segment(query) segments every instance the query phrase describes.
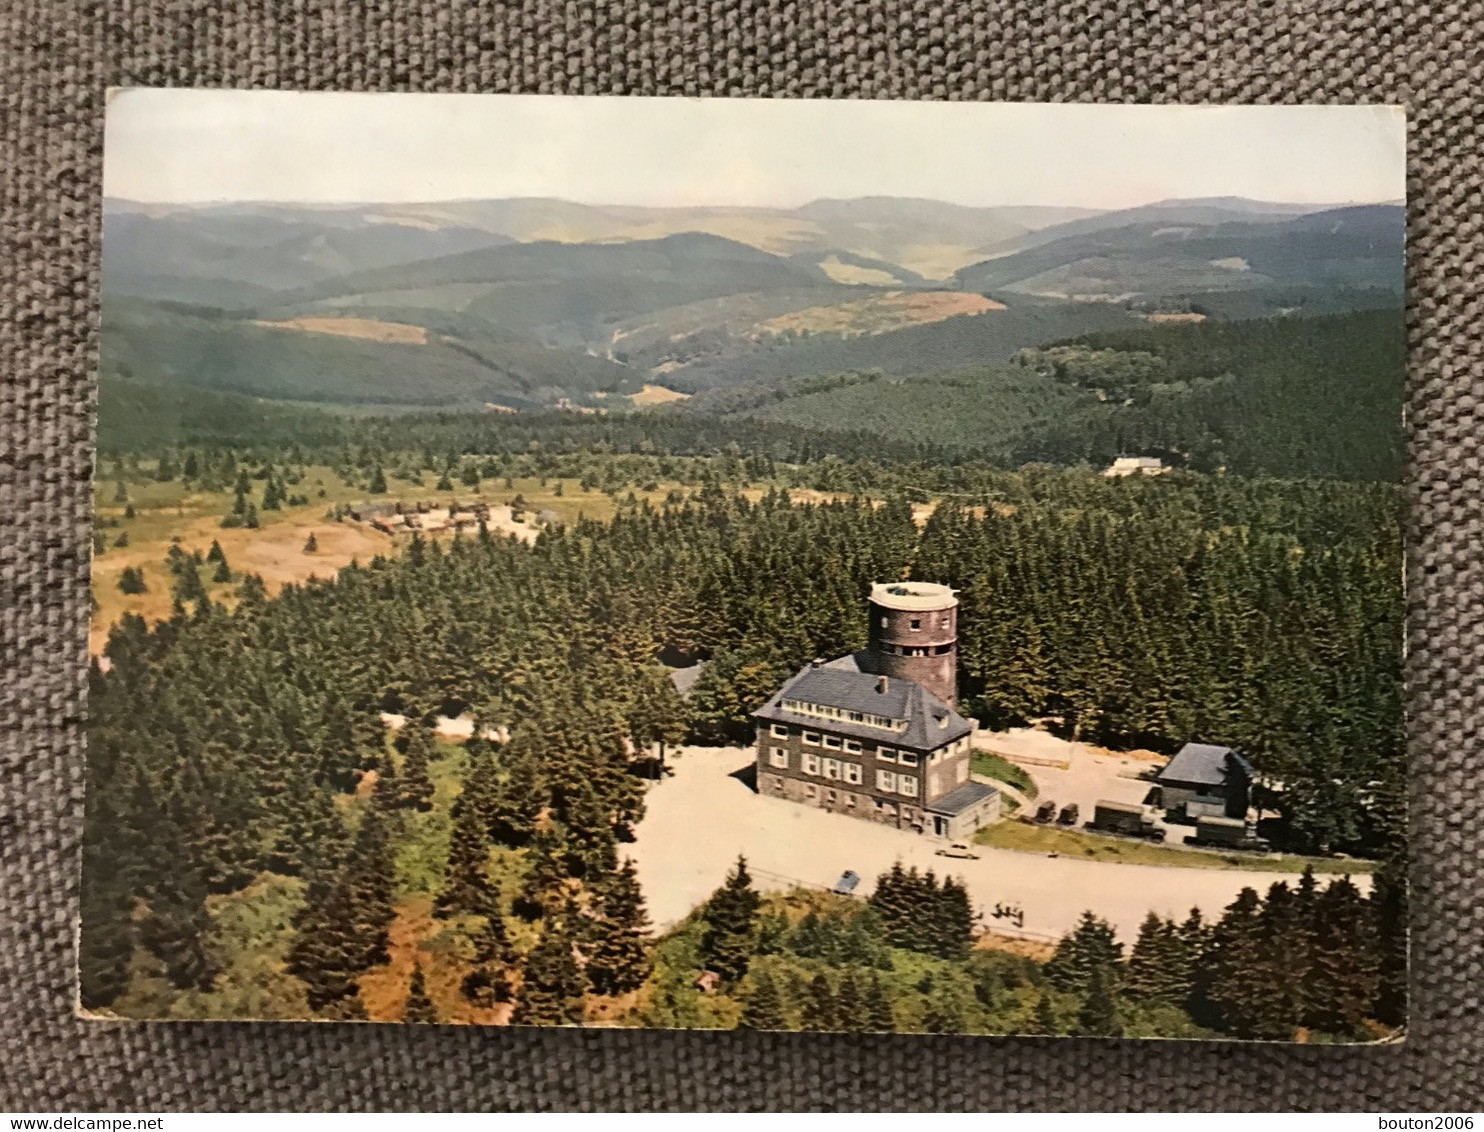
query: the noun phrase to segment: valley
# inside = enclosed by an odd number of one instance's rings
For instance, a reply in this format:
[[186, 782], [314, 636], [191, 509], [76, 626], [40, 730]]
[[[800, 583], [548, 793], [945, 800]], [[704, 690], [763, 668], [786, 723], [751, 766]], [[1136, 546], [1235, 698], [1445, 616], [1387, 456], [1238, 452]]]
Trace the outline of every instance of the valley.
[[704, 392], [856, 371], [906, 377], [1006, 362], [1021, 349], [1099, 332], [1199, 319], [1226, 321], [1395, 308], [1400, 297], [1401, 210], [1393, 204], [1328, 208], [1220, 198], [1161, 202], [1129, 210], [972, 208], [935, 201], [874, 197], [817, 201], [795, 209], [606, 207], [540, 199], [329, 206], [242, 203], [191, 207], [107, 202], [103, 375], [281, 400], [341, 406], [495, 407], [527, 412], [566, 406], [621, 412]]

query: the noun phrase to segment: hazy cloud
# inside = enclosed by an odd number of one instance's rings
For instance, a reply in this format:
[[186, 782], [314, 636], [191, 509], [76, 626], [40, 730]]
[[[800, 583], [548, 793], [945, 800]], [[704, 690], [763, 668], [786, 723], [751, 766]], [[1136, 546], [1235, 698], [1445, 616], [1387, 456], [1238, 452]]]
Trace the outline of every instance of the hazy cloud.
[[1401, 110], [1383, 107], [1173, 107], [952, 103], [132, 90], [113, 94], [106, 119], [105, 191], [109, 196], [154, 201], [264, 200], [357, 202], [548, 196], [596, 204], [731, 204], [793, 207], [819, 197], [908, 196], [976, 205], [1048, 204], [1115, 208], [1175, 197], [1234, 196], [1293, 202], [1365, 202], [1402, 199], [1404, 191], [1404, 130]]

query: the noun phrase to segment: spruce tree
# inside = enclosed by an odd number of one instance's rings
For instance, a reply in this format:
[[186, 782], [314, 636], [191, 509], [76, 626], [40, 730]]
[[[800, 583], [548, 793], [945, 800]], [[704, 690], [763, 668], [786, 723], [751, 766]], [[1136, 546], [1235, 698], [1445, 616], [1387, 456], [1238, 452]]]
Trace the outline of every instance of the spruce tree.
[[148, 912], [139, 926], [139, 941], [163, 963], [167, 978], [176, 988], [206, 990], [213, 984], [218, 965], [206, 946], [212, 923], [205, 907], [207, 885], [199, 867], [190, 859], [188, 846], [180, 845], [171, 852], [172, 861], [153, 877], [153, 890], [148, 903]]
[[509, 998], [509, 980], [507, 971], [515, 957], [505, 928], [498, 885], [492, 882], [487, 888], [485, 905], [479, 910], [483, 917], [483, 923], [472, 939], [472, 960], [474, 967], [463, 980], [462, 989], [464, 996], [477, 1005], [489, 1006]]
[[378, 464], [374, 470], [367, 489], [369, 494], [384, 494], [387, 490], [387, 482], [382, 469]]
[[1357, 1035], [1375, 1000], [1380, 962], [1371, 908], [1347, 876], [1331, 881], [1319, 895], [1315, 907], [1314, 958], [1310, 976], [1308, 1024], [1327, 1033]]
[[442, 917], [477, 911], [487, 907], [490, 882], [486, 874], [490, 844], [486, 819], [465, 791], [453, 805], [453, 820], [444, 883], [435, 900], [433, 910], [435, 916]]
[[1055, 1036], [1060, 1032], [1052, 1008], [1049, 994], [1043, 992], [1038, 998], [1035, 1007], [1031, 1024], [1027, 1031], [1028, 1035], [1041, 1036]]
[[303, 553], [308, 554], [315, 554], [318, 550], [318, 541], [314, 532], [311, 532], [305, 542], [303, 548]]
[[138, 595], [147, 591], [147, 587], [141, 570], [136, 567], [126, 567], [121, 571], [117, 585], [119, 590], [126, 595]]
[[1213, 927], [1205, 958], [1198, 970], [1192, 995], [1192, 1014], [1198, 1022], [1218, 1028], [1239, 1037], [1253, 1037], [1259, 1014], [1259, 991], [1253, 979], [1261, 963], [1262, 939], [1258, 916], [1261, 900], [1252, 888], [1244, 888]]
[[421, 1024], [437, 1023], [440, 1019], [434, 1006], [427, 994], [421, 965], [415, 962], [407, 997], [404, 1005], [401, 1019], [404, 1023]]
[[848, 969], [840, 981], [835, 1001], [838, 1028], [846, 1032], [862, 1033], [870, 1031], [869, 1013], [866, 1009], [863, 994], [855, 972]]
[[522, 981], [512, 1022], [521, 1025], [555, 1025], [580, 1023], [583, 1017], [583, 999], [586, 983], [575, 956], [571, 922], [576, 912], [569, 907], [547, 919], [540, 940], [525, 961]]
[[788, 1029], [781, 996], [776, 983], [765, 968], [756, 972], [752, 978], [752, 987], [745, 1000], [739, 1028], [763, 1032], [774, 1032]]
[[587, 974], [595, 994], [618, 995], [637, 989], [648, 979], [651, 968], [649, 957], [647, 913], [632, 861], [626, 859], [617, 870], [597, 882], [595, 894], [598, 917], [590, 934]]
[[869, 1031], [876, 1033], [890, 1033], [896, 1031], [896, 1023], [892, 1003], [879, 977], [873, 974], [865, 993], [865, 1001]]
[[1150, 912], [1141, 925], [1140, 932], [1132, 949], [1121, 985], [1122, 989], [1129, 997], [1174, 1005], [1182, 1004], [1188, 989], [1189, 964], [1184, 955], [1185, 947], [1176, 924]]
[[393, 861], [384, 819], [374, 806], [364, 813], [354, 842], [351, 859], [346, 868], [345, 882], [353, 911], [355, 953], [363, 969], [384, 962], [388, 956], [390, 926], [395, 916]]
[[811, 1031], [833, 1031], [840, 1028], [836, 998], [828, 978], [823, 972], [818, 972], [809, 983], [802, 1003], [800, 1029]]
[[232, 573], [228, 564], [223, 557], [217, 563], [213, 572], [212, 579], [214, 583], [229, 583], [232, 579]]
[[432, 732], [416, 720], [409, 718], [403, 729], [405, 746], [402, 763], [398, 773], [398, 805], [424, 812], [431, 809], [434, 788], [429, 773], [429, 763], [436, 752]]
[[740, 854], [725, 883], [710, 898], [702, 912], [706, 927], [700, 942], [699, 951], [701, 961], [706, 968], [716, 972], [725, 987], [735, 987], [746, 974], [756, 943], [756, 919], [761, 900], [753, 888], [744, 857]]
[[1405, 1023], [1407, 1015], [1408, 930], [1407, 925], [1408, 893], [1405, 849], [1393, 850], [1374, 875], [1369, 901], [1372, 921], [1376, 926], [1378, 941], [1377, 990], [1372, 1015], [1387, 1026], [1398, 1027]]
[[1117, 942], [1112, 926], [1089, 911], [1083, 913], [1075, 929], [1060, 941], [1053, 956], [1045, 965], [1045, 976], [1054, 988], [1067, 992], [1086, 993], [1093, 971], [1116, 966], [1121, 962], [1123, 947]]
[[967, 892], [961, 883], [952, 878], [945, 878], [937, 894], [935, 913], [933, 918], [934, 954], [945, 960], [958, 960], [967, 958], [972, 940], [972, 912]]
[[514, 909], [524, 920], [533, 921], [548, 913], [561, 898], [566, 889], [568, 874], [565, 867], [565, 846], [560, 833], [549, 825], [537, 830], [526, 857], [527, 869], [514, 899]]
[[928, 998], [923, 1017], [923, 1030], [928, 1033], [943, 1034], [961, 1034], [967, 1031], [967, 1012], [964, 997], [955, 981], [946, 978], [935, 981], [928, 994]]
[[1076, 1033], [1080, 1036], [1095, 1036], [1114, 1037], [1121, 1036], [1123, 1030], [1118, 1014], [1113, 972], [1109, 966], [1098, 966], [1093, 969], [1089, 979], [1085, 998], [1078, 1015]]

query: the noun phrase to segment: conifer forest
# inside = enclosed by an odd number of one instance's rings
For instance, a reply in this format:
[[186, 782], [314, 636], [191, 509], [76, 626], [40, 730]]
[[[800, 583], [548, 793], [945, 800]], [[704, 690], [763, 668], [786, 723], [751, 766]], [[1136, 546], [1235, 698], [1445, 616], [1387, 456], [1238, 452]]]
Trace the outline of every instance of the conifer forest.
[[[1084, 469], [924, 463], [903, 454], [790, 463], [732, 440], [708, 453], [664, 454], [653, 445], [547, 444], [527, 421], [485, 424], [480, 452], [465, 451], [473, 422], [441, 416], [409, 428], [417, 448], [390, 449], [381, 423], [312, 442], [123, 446], [102, 455], [100, 495], [114, 510], [166, 482], [222, 495], [224, 530], [299, 503], [309, 483], [338, 478], [368, 499], [434, 477], [471, 491], [538, 479], [611, 504], [611, 517], [551, 523], [530, 543], [479, 526], [448, 538], [413, 534], [394, 552], [268, 592], [259, 576], [234, 569], [217, 541], [206, 556], [171, 545], [165, 557], [172, 613], [153, 623], [125, 613], [93, 668], [81, 977], [85, 1007], [132, 1017], [298, 1017], [955, 1032], [1373, 1037], [1400, 1023], [1404, 989], [1398, 488], [1370, 482], [1199, 474], [1108, 480]], [[969, 907], [952, 876], [884, 875], [868, 900], [754, 890], [744, 865], [681, 925], [656, 934], [627, 852], [665, 744], [747, 744], [751, 710], [809, 658], [846, 654], [866, 641], [862, 595], [876, 579], [940, 579], [961, 592], [961, 703], [990, 728], [1043, 720], [1114, 749], [1211, 737], [1240, 749], [1269, 783], [1285, 848], [1382, 862], [1368, 896], [1342, 878], [1246, 890], [1218, 919], [1147, 923], [1136, 939], [1116, 940], [1093, 912], [1043, 960], [972, 947]], [[407, 917], [423, 917], [441, 981], [388, 962]], [[675, 691], [669, 665], [708, 662], [687, 698]], [[433, 732], [437, 717], [472, 717], [471, 735], [458, 743]], [[721, 980], [705, 993], [691, 983], [701, 969]]]

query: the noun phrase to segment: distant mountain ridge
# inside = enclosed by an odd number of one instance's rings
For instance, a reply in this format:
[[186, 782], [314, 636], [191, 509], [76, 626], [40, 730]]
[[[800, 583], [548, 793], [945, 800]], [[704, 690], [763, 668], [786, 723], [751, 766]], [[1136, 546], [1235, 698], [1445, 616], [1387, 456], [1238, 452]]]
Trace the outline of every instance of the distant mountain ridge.
[[[1318, 211], [1290, 217], [1275, 212], [1258, 221], [1225, 219], [1228, 210], [1181, 209], [1182, 220], [1169, 212], [1116, 227], [1073, 232], [960, 269], [954, 281], [962, 289], [984, 291], [999, 289], [1045, 297], [1116, 301], [1271, 288], [1344, 288], [1401, 292], [1405, 214], [1401, 205], [1361, 205]], [[1219, 219], [1195, 220], [1196, 214]]]
[[348, 231], [374, 227], [405, 231], [482, 233], [499, 241], [593, 243], [645, 240], [694, 231], [732, 239], [780, 256], [837, 251], [893, 263], [915, 274], [940, 280], [974, 259], [974, 248], [1031, 232], [1037, 228], [1093, 215], [1096, 210], [1050, 206], [975, 207], [915, 198], [865, 197], [846, 200], [821, 199], [793, 209], [740, 206], [649, 206], [591, 205], [554, 198], [517, 198], [400, 203], [310, 204], [240, 202], [198, 205], [167, 205], [121, 200], [105, 201], [105, 218], [131, 217], [136, 225], [189, 225], [209, 235], [225, 227], [254, 222], [265, 228], [314, 226]]

